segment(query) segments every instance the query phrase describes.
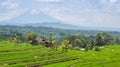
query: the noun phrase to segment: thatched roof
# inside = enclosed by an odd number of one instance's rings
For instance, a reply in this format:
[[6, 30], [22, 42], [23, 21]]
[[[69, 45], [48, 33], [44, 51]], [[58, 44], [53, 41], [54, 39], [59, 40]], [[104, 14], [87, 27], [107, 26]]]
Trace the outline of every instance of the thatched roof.
[[29, 43], [34, 45], [38, 45], [43, 44], [41, 45], [47, 44], [51, 44], [50, 41], [44, 39], [38, 38], [33, 39], [35, 40], [30, 40]]

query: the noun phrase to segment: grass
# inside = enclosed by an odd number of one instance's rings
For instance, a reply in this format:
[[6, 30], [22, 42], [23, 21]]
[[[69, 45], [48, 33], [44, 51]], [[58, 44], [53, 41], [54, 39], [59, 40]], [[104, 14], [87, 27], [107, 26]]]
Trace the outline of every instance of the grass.
[[20, 44], [16, 44], [5, 41], [1, 42], [0, 43], [0, 67], [29, 67], [33, 66], [52, 67], [111, 67], [116, 66], [114, 67], [119, 67], [120, 63], [120, 45], [113, 45], [105, 46], [98, 52], [97, 52], [93, 50], [91, 50], [87, 52], [88, 51], [72, 50], [68, 50], [68, 52], [66, 52], [62, 53], [60, 49], [56, 51], [56, 50], [49, 48], [47, 48], [43, 46], [33, 46], [29, 44], [24, 43]]
[[[77, 54], [79, 57], [79, 59], [72, 61], [65, 62], [54, 64], [43, 66], [44, 67], [114, 67], [112, 66], [119, 67], [120, 65], [120, 45], [108, 45], [110, 46], [105, 46], [103, 49], [102, 47], [100, 52], [97, 52], [92, 50], [87, 52], [79, 51], [80, 52], [76, 51], [74, 52], [79, 52]], [[73, 51], [68, 51], [71, 52]]]

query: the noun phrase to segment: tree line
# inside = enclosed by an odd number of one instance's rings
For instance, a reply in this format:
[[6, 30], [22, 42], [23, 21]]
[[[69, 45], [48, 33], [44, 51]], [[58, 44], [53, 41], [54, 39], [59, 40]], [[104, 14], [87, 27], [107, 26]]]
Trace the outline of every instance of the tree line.
[[46, 39], [44, 40], [49, 40], [51, 45], [52, 42], [52, 46], [53, 45], [55, 49], [59, 47], [59, 45], [62, 49], [63, 47], [63, 51], [67, 51], [67, 49], [75, 49], [84, 48], [85, 50], [89, 50], [94, 48], [97, 47], [113, 44], [120, 44], [120, 32], [113, 32], [107, 31], [109, 32], [99, 31], [95, 31], [79, 30], [73, 30], [59, 29], [55, 28], [41, 27], [24, 26], [14, 26], [4, 25], [0, 25], [0, 40], [9, 40], [10, 42], [19, 43], [27, 42], [27, 44], [29, 40], [39, 37], [38, 38]]
[[[44, 27], [38, 26], [39, 27], [27, 26], [23, 26], [9, 25], [0, 25], [0, 36], [1, 40], [8, 40], [6, 39], [17, 37], [15, 36], [19, 37], [19, 38], [21, 42], [25, 42], [28, 40], [26, 38], [27, 34], [32, 33], [33, 33], [33, 32], [37, 34], [39, 38], [40, 37], [46, 39], [48, 39], [51, 35], [53, 39], [57, 40], [57, 42], [60, 42], [65, 39], [65, 38], [68, 34], [73, 35], [80, 34], [86, 36], [94, 36], [98, 33], [100, 33], [105, 32], [103, 31], [89, 30], [76, 30], [62, 29], [48, 27]], [[117, 36], [120, 37], [120, 32], [115, 31], [104, 31], [106, 32], [110, 34], [111, 35]]]
[[[91, 50], [94, 48], [98, 51], [100, 49], [98, 48], [102, 46], [109, 45], [120, 44], [120, 39], [117, 37], [115, 37], [107, 33], [103, 32], [104, 33], [99, 33], [95, 35], [97, 36], [88, 36], [88, 37], [84, 35], [67, 35], [65, 39], [59, 43], [55, 41], [57, 40], [53, 39], [50, 39], [48, 40], [52, 42], [48, 45], [52, 45], [54, 47], [52, 48], [58, 49], [56, 48], [60, 47], [64, 50], [62, 51], [67, 51], [69, 49], [77, 49], [77, 50], [81, 48], [84, 48], [86, 51]], [[31, 33], [30, 35], [29, 33], [27, 39], [29, 40], [33, 40], [38, 37], [37, 36], [35, 33]], [[33, 44], [33, 46], [35, 42], [37, 42], [36, 40]]]

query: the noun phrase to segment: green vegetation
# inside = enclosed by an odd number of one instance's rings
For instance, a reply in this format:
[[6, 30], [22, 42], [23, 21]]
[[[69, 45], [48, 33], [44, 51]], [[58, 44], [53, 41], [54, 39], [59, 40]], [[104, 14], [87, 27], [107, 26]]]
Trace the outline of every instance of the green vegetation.
[[77, 55], [74, 55], [74, 53], [68, 54], [70, 53], [62, 53], [61, 50], [56, 51], [56, 50], [49, 48], [47, 48], [43, 46], [33, 46], [29, 44], [23, 43], [24, 44], [19, 44], [15, 45], [14, 43], [6, 42], [0, 42], [0, 66], [2, 67], [6, 66], [4, 67], [16, 67], [21, 66], [19, 67], [31, 66], [38, 65], [42, 66], [44, 65], [57, 63], [62, 62], [73, 60], [74, 60], [78, 59]]
[[120, 32], [116, 32], [115, 30], [115, 32], [111, 31], [98, 31], [94, 30], [96, 31], [88, 30], [74, 30], [60, 29], [54, 28], [48, 27], [50, 28], [46, 27], [39, 27], [25, 26], [19, 26], [5, 25], [0, 25], [0, 39], [1, 37], [3, 41], [3, 39], [6, 40], [6, 39], [9, 40], [11, 36], [13, 39], [14, 37], [19, 36], [20, 43], [21, 42], [25, 42], [28, 40], [26, 38], [27, 34], [34, 33], [35, 33], [39, 36], [38, 37], [46, 39], [47, 39], [51, 38], [49, 37], [52, 36], [52, 38], [56, 40], [58, 43], [63, 41], [65, 39], [66, 35], [83, 35], [91, 38], [95, 38], [93, 37], [98, 33], [106, 32], [110, 34], [110, 35], [114, 35], [116, 38], [117, 36], [120, 37]]
[[33, 40], [38, 37], [37, 36], [35, 33], [31, 33], [27, 35], [27, 39], [29, 40]]
[[[120, 50], [120, 37], [118, 33], [116, 35], [116, 32], [112, 32], [112, 35], [110, 32], [94, 31], [90, 32], [86, 31], [70, 30], [57, 29], [53, 28], [41, 27], [21, 26], [0, 26], [0, 67], [112, 67], [114, 66], [119, 67], [120, 63], [120, 57], [119, 59], [120, 53], [119, 54]], [[90, 34], [94, 32], [94, 34]], [[86, 34], [81, 34], [84, 33]]]
[[111, 46], [106, 46], [99, 48], [102, 50], [100, 52], [92, 51], [94, 50], [86, 52], [81, 51], [77, 52], [79, 51], [70, 51], [72, 52], [76, 52], [76, 55], [78, 55], [79, 59], [71, 61], [64, 62], [60, 63], [53, 64], [44, 66], [42, 67], [115, 67], [113, 66], [118, 67], [119, 67], [120, 63], [119, 64], [120, 60], [120, 56], [119, 58], [120, 54], [119, 52], [120, 50], [120, 45], [111, 45], [113, 46], [109, 45]]
[[2, 41], [4, 42], [0, 42], [0, 67], [20, 67], [31, 66], [35, 66], [52, 67], [81, 67], [81, 66], [83, 67], [87, 67], [87, 66], [91, 67], [95, 66], [96, 67], [112, 67], [114, 66], [119, 67], [120, 63], [119, 64], [120, 60], [120, 56], [119, 58], [120, 54], [119, 52], [120, 50], [120, 45], [114, 45], [104, 46], [100, 47], [100, 51], [98, 52], [97, 52], [93, 50], [88, 51], [86, 52], [87, 51], [73, 50], [68, 50], [68, 52], [62, 52], [61, 53], [62, 49], [58, 49], [57, 51], [51, 48], [47, 48], [43, 46], [33, 46], [29, 44], [23, 43], [24, 44], [20, 44], [14, 45], [16, 44], [5, 41]]
[[64, 40], [61, 44], [62, 50], [63, 51], [67, 52], [68, 49], [72, 48], [72, 45], [68, 43], [70, 42], [68, 40]]

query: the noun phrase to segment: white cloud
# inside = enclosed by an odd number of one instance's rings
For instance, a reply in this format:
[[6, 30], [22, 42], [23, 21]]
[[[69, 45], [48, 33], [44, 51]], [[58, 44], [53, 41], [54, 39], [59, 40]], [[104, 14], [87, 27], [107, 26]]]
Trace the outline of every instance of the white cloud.
[[106, 5], [109, 4], [113, 4], [118, 2], [118, 0], [101, 0], [101, 3]]
[[[63, 14], [64, 9], [61, 8], [61, 9], [48, 8], [44, 8], [40, 10], [47, 14], [59, 20], [64, 21], [69, 21], [72, 20], [68, 18], [68, 15]], [[65, 11], [65, 13], [66, 13], [66, 12]]]
[[65, 0], [37, 0], [35, 1], [42, 2], [63, 2]]
[[21, 9], [18, 9], [20, 10], [9, 11], [2, 14], [0, 14], [0, 21], [8, 21], [21, 15], [24, 13], [25, 13], [25, 11]]
[[57, 19], [65, 22], [69, 24], [78, 25], [80, 25], [87, 26], [85, 25], [90, 26], [94, 26], [105, 27], [109, 27], [113, 28], [111, 27], [116, 28], [114, 27], [119, 28], [119, 24], [118, 26], [120, 19], [119, 19], [120, 17], [119, 15], [117, 16], [115, 11], [110, 11], [106, 10], [102, 9], [104, 10], [98, 9], [96, 9], [92, 10], [94, 9], [90, 10], [92, 9], [87, 9], [80, 11], [81, 10], [75, 11], [71, 10], [73, 9], [67, 8], [55, 8], [57, 9], [51, 8], [45, 8], [40, 10], [44, 11], [43, 12], [51, 16], [52, 17], [56, 18]]
[[[43, 12], [52, 17], [65, 22], [71, 24], [77, 25], [92, 26], [98, 26], [103, 27], [101, 26], [108, 27], [119, 27], [120, 17], [120, 5], [119, 0], [100, 0], [96, 2], [95, 0], [91, 0], [90, 2], [87, 0], [67, 0], [69, 1], [62, 0], [34, 0], [34, 3], [32, 0], [32, 4], [30, 1], [29, 4], [30, 4], [29, 6], [25, 3], [27, 2], [23, 3], [25, 0], [23, 0], [22, 4], [26, 5], [25, 8], [28, 8], [30, 10], [30, 14], [37, 14]], [[0, 21], [3, 21], [10, 20], [23, 14], [24, 14], [24, 11], [19, 11], [19, 10], [21, 6], [18, 4], [14, 2], [11, 2], [11, 0], [5, 3], [4, 1], [1, 5], [7, 8], [9, 10], [5, 10], [5, 13], [1, 14], [0, 15]], [[63, 2], [59, 4], [58, 3], [58, 2]], [[90, 6], [88, 5], [89, 3], [90, 5]], [[24, 8], [24, 7], [25, 6], [21, 7]], [[12, 10], [12, 11], [10, 10], [11, 8]], [[37, 1], [37, 3], [35, 2]], [[82, 2], [83, 1], [85, 2]], [[95, 2], [92, 2], [93, 1]]]
[[37, 14], [41, 12], [41, 9], [39, 8], [35, 9], [31, 9], [30, 14]]
[[[120, 5], [116, 4], [119, 1], [117, 0], [100, 0], [98, 4], [98, 2], [93, 4], [96, 4], [96, 8], [88, 7], [90, 6], [85, 6], [83, 4], [81, 5], [79, 5], [75, 3], [74, 4], [71, 2], [75, 2], [71, 0], [70, 2], [67, 2], [63, 4], [58, 7], [58, 4], [57, 7], [54, 3], [52, 6], [45, 6], [45, 9], [44, 7], [38, 10], [38, 9], [33, 11], [33, 13], [40, 13], [38, 12], [42, 11], [48, 15], [50, 15], [52, 17], [65, 22], [71, 24], [77, 25], [90, 26], [108, 27], [119, 27], [120, 18], [119, 14], [120, 16]], [[77, 0], [78, 3], [84, 0]], [[51, 2], [55, 1], [56, 0], [51, 0]], [[45, 1], [49, 2], [48, 1], [48, 0], [43, 0]], [[83, 5], [85, 7], [83, 9]], [[84, 4], [87, 5], [85, 2]], [[42, 0], [38, 0], [41, 1], [42, 1]], [[93, 1], [95, 0], [90, 0]], [[49, 1], [50, 3], [50, 0]], [[80, 8], [82, 9], [79, 9]]]
[[7, 8], [8, 9], [14, 9], [18, 7], [18, 4], [16, 3], [14, 3], [10, 1], [3, 1], [5, 2], [1, 2], [0, 5]]
[[115, 3], [119, 0], [109, 0], [110, 3]]
[[7, 0], [0, 2], [0, 8], [1, 6], [3, 10], [2, 11], [4, 12], [0, 13], [0, 21], [8, 21], [21, 15], [25, 13], [26, 10], [20, 8], [18, 3], [14, 2], [11, 0]]

